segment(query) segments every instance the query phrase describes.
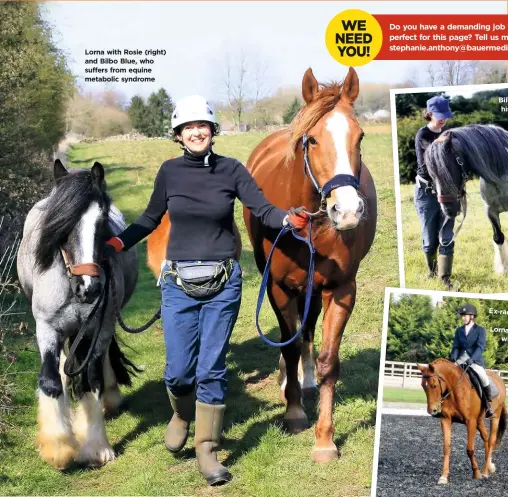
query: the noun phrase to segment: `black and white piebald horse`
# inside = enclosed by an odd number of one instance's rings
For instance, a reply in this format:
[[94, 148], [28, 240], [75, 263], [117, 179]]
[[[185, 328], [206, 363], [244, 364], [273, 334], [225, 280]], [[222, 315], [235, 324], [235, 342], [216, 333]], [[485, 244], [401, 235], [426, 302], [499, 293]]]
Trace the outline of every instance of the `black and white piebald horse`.
[[[119, 210], [113, 206], [106, 192], [103, 166], [97, 161], [90, 170], [67, 170], [58, 159], [54, 165], [55, 186], [50, 195], [36, 204], [29, 213], [26, 219], [17, 261], [18, 276], [23, 290], [30, 302], [36, 323], [36, 335], [42, 361], [38, 383], [38, 418], [39, 428], [37, 443], [41, 457], [55, 468], [64, 469], [74, 460], [87, 465], [100, 466], [115, 458], [115, 454], [106, 436], [103, 410], [115, 410], [123, 401], [117, 384], [129, 384], [133, 366], [122, 353], [115, 338], [115, 305], [123, 306], [133, 293], [137, 278], [137, 256], [134, 249], [112, 256], [106, 279], [102, 264], [105, 241], [125, 228], [123, 217]], [[110, 296], [109, 276], [115, 280], [116, 299]], [[71, 392], [78, 401], [76, 413], [71, 413]]]

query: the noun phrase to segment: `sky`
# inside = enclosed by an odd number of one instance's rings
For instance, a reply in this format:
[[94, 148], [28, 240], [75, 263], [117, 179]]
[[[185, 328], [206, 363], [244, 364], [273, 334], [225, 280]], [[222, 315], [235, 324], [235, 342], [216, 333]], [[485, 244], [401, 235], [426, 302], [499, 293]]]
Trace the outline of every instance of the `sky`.
[[[423, 14], [438, 10], [440, 14], [455, 14], [459, 5], [461, 14], [488, 13], [506, 14], [506, 2], [493, 1], [463, 2], [374, 1], [292, 2], [172, 2], [149, 1], [129, 2], [66, 2], [44, 2], [44, 15], [53, 27], [54, 41], [68, 56], [70, 69], [78, 76], [78, 83], [86, 91], [101, 91], [105, 89], [103, 83], [84, 83], [85, 50], [128, 49], [155, 49], [166, 50], [166, 56], [156, 56], [152, 74], [156, 79], [155, 83], [119, 83], [108, 88], [121, 91], [127, 99], [136, 94], [146, 96], [164, 86], [174, 100], [190, 94], [201, 94], [213, 101], [224, 101], [226, 95], [222, 77], [227, 54], [236, 62], [241, 49], [247, 55], [251, 67], [258, 64], [266, 69], [265, 93], [271, 93], [278, 87], [300, 86], [303, 74], [310, 66], [319, 82], [342, 80], [348, 69], [333, 59], [327, 50], [324, 39], [326, 27], [332, 18], [342, 10], [357, 8], [376, 14]], [[404, 61], [374, 61], [356, 69], [361, 82], [400, 83], [424, 69], [426, 62]]]

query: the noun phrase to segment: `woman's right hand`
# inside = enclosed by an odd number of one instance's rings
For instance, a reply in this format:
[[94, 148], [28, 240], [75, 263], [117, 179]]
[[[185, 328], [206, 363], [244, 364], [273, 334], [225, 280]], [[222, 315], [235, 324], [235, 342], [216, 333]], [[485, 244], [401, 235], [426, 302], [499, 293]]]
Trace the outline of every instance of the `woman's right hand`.
[[299, 207], [295, 208], [290, 208], [286, 217], [284, 221], [284, 225], [289, 224], [291, 228], [298, 229], [303, 229], [309, 224], [310, 220], [310, 216], [306, 212], [304, 207]]

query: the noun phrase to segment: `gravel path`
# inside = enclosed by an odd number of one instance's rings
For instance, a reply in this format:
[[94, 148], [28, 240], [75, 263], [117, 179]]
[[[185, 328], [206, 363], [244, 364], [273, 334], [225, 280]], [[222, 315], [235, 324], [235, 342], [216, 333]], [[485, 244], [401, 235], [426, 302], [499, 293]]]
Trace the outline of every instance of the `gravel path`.
[[[430, 417], [382, 415], [379, 460], [376, 497], [437, 497], [441, 496], [454, 497], [470, 496], [503, 497], [508, 496], [508, 432], [503, 440], [500, 447], [494, 451], [493, 461], [498, 471], [488, 479], [473, 480], [469, 459], [466, 453], [466, 427], [459, 424], [452, 424], [452, 448], [450, 464], [450, 476], [448, 485], [438, 486], [437, 482], [441, 472], [443, 456], [442, 451], [442, 434], [439, 420]], [[475, 455], [481, 470], [484, 461], [483, 442], [477, 433], [475, 448]]]

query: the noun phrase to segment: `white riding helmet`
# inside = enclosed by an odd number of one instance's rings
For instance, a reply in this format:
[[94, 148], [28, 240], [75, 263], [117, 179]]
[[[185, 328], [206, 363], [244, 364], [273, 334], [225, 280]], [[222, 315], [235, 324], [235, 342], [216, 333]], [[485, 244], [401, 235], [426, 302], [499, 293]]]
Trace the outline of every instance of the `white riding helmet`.
[[183, 98], [177, 101], [172, 116], [171, 125], [173, 129], [185, 123], [195, 121], [206, 121], [213, 124], [216, 124], [215, 114], [204, 97], [197, 95], [191, 95]]

